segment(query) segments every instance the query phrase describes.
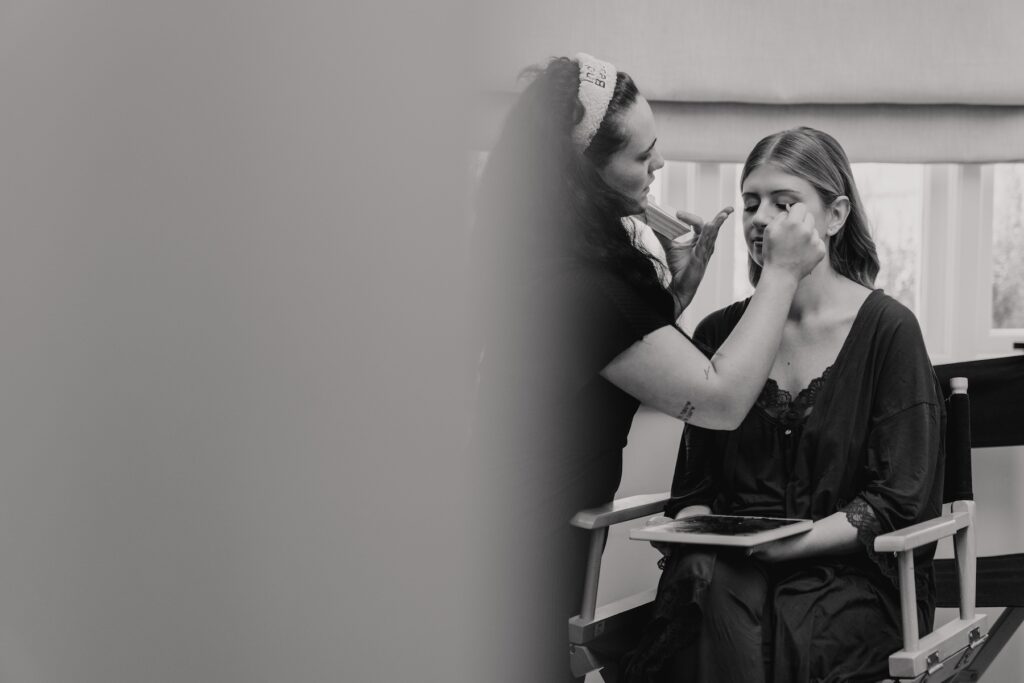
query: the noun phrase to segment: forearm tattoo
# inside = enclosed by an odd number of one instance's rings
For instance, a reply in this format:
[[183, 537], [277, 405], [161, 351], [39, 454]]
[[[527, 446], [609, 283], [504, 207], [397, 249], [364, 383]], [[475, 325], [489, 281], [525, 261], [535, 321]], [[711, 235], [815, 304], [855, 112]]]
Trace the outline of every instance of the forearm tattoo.
[[695, 411], [695, 406], [690, 402], [688, 400], [682, 409], [679, 414], [679, 418], [685, 421], [691, 418]]

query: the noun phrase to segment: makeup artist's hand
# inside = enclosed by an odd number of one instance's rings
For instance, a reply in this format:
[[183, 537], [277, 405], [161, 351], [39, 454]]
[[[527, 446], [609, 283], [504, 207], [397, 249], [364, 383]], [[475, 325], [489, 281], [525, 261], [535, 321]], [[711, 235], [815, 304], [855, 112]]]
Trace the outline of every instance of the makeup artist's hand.
[[726, 207], [707, 222], [697, 215], [683, 211], [677, 211], [676, 217], [694, 231], [665, 244], [666, 256], [672, 276], [671, 289], [677, 301], [676, 316], [680, 315], [693, 298], [704, 275], [715, 246], [720, 228], [733, 211], [733, 207]]
[[803, 203], [796, 203], [774, 217], [766, 227], [763, 234], [763, 261], [765, 269], [778, 269], [788, 273], [799, 280], [810, 273], [826, 254], [826, 247], [815, 227], [814, 218]]

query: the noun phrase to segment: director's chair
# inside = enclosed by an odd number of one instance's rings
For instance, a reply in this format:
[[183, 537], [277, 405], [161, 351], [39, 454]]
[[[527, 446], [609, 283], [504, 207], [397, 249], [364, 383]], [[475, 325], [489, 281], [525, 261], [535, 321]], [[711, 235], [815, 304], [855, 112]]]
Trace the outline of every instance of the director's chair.
[[[977, 681], [1024, 620], [1024, 554], [975, 558], [974, 505], [971, 472], [971, 448], [1024, 445], [1024, 356], [942, 365], [935, 368], [946, 393], [947, 421], [944, 502], [949, 504], [947, 512], [938, 518], [875, 538], [876, 552], [894, 552], [899, 557], [904, 648], [889, 657], [889, 672], [893, 680], [938, 683], [945, 681]], [[610, 526], [660, 513], [669, 499], [669, 493], [636, 495], [577, 513], [570, 524], [592, 532], [581, 612], [569, 620], [569, 665], [575, 677], [599, 670], [606, 683], [613, 683], [615, 666], [603, 671], [602, 652], [623, 652], [652, 616], [655, 587], [608, 604], [596, 605], [602, 553]], [[918, 634], [913, 576], [913, 548], [953, 536], [955, 560], [935, 560], [937, 607], [959, 607], [959, 617], [925, 635]], [[1007, 608], [990, 630], [985, 615], [975, 613], [975, 606]]]
[[[970, 413], [968, 443], [982, 455], [987, 448], [1024, 446], [1024, 355], [935, 366], [935, 370], [945, 387], [952, 377], [966, 377], [969, 383]], [[981, 608], [1004, 608], [1003, 612], [991, 627], [982, 647], [978, 648], [973, 660], [960, 668], [955, 681], [979, 681], [1024, 620], [1024, 553], [977, 557], [975, 592], [975, 605]], [[954, 560], [935, 560], [937, 607], [958, 607], [957, 566]], [[965, 476], [970, 477], [969, 465]]]

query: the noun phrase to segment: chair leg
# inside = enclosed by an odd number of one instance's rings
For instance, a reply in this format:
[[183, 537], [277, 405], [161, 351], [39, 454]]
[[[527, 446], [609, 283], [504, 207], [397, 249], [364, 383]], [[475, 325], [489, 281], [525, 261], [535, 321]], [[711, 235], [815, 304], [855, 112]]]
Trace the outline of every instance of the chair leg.
[[980, 680], [986, 670], [996, 658], [1022, 623], [1024, 623], [1024, 607], [1007, 607], [1000, 616], [989, 632], [987, 640], [969, 666], [961, 672], [955, 680], [960, 683], [976, 682]]
[[593, 620], [595, 615], [602, 557], [608, 534], [608, 528], [599, 528], [592, 531], [587, 569], [585, 577], [583, 597], [580, 615], [583, 620], [588, 621]]

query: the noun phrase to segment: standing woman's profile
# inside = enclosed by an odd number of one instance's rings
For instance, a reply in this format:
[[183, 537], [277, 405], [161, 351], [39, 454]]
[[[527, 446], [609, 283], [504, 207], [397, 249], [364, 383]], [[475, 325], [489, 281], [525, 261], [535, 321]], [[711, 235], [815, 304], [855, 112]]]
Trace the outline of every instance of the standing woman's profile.
[[480, 364], [473, 451], [493, 524], [486, 529], [480, 563], [493, 589], [485, 600], [516, 640], [507, 671], [508, 680], [570, 680], [565, 647], [566, 621], [579, 607], [588, 539], [568, 524], [575, 511], [611, 501], [620, 482], [623, 450], [635, 412], [641, 403], [693, 424], [722, 429], [735, 428], [755, 401], [771, 367], [797, 284], [824, 256], [824, 246], [804, 205], [775, 217], [764, 231], [764, 265], [759, 288], [734, 332], [709, 359], [675, 324], [697, 287], [728, 209], [707, 223], [689, 219], [699, 236], [691, 246], [667, 245], [668, 273], [644, 227], [631, 217], [644, 211], [655, 172], [662, 167], [653, 112], [629, 75], [590, 55], [580, 54], [528, 71], [531, 79], [511, 109], [481, 176], [473, 254], [481, 276], [478, 292]]

